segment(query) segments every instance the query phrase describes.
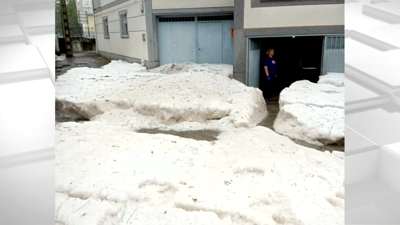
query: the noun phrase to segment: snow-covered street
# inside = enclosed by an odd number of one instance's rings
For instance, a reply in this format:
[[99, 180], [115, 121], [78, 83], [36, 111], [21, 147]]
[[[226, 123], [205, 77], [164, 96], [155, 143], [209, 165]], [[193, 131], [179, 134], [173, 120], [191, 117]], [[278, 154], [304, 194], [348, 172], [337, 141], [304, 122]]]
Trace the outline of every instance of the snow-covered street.
[[[131, 64], [121, 61], [113, 61], [100, 69], [76, 68], [59, 77], [56, 83], [56, 99], [57, 111], [71, 121], [56, 123], [56, 224], [70, 225], [81, 224], [143, 224], [150, 225], [169, 224], [173, 225], [206, 224], [255, 224], [259, 225], [280, 224], [306, 225], [333, 224], [344, 224], [344, 152], [323, 152], [301, 146], [268, 128], [257, 125], [267, 117], [268, 113], [261, 91], [232, 79], [232, 66], [187, 63], [167, 65], [149, 71], [138, 64]], [[143, 129], [182, 132], [211, 130], [216, 132], [216, 140], [199, 140], [172, 135], [167, 132], [154, 133], [138, 132]], [[86, 122], [73, 122], [80, 119], [91, 120]], [[333, 90], [334, 86], [330, 84], [318, 84], [327, 85]], [[341, 101], [332, 107], [339, 108]], [[328, 80], [336, 84], [341, 82]]]

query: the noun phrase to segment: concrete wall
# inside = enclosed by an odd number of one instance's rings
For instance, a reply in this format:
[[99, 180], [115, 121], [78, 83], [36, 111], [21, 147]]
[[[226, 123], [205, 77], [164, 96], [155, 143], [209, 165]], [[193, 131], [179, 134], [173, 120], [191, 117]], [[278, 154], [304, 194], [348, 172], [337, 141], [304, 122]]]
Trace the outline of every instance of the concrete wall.
[[202, 8], [223, 7], [232, 7], [234, 4], [234, 0], [152, 0], [152, 5], [153, 9], [177, 9], [182, 8], [180, 9], [189, 8]]
[[[142, 15], [141, 8], [142, 1], [136, 0], [130, 0], [111, 7], [107, 7], [103, 10], [100, 10], [95, 13], [95, 19], [97, 36], [98, 48], [99, 52], [109, 53], [106, 55], [112, 59], [119, 58], [122, 56], [132, 58], [137, 61], [144, 60], [148, 60], [148, 55], [147, 42], [142, 40], [142, 35], [147, 33], [146, 32], [145, 12]], [[127, 9], [128, 24], [129, 38], [121, 38], [120, 31], [119, 12]], [[105, 39], [104, 36], [103, 17], [107, 16], [108, 18], [110, 39]], [[109, 4], [110, 1], [102, 0], [102, 2]]]
[[245, 0], [244, 11], [244, 28], [247, 29], [266, 28], [285, 27], [317, 26], [321, 26], [344, 25], [344, 4], [327, 4], [305, 5], [272, 6], [258, 7], [251, 7], [251, 0]]

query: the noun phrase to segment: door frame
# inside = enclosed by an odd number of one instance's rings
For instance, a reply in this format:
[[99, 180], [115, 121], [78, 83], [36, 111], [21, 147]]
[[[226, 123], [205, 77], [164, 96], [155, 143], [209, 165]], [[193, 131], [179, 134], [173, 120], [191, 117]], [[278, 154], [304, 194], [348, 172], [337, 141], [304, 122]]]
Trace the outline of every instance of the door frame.
[[[248, 38], [247, 43], [246, 61], [247, 62], [246, 65], [246, 77], [245, 82], [247, 86], [250, 86], [250, 56], [251, 40], [252, 42], [251, 38]], [[261, 64], [261, 57], [259, 59]], [[258, 71], [259, 73], [261, 72], [259, 71]], [[260, 84], [257, 85], [260, 86]], [[257, 88], [259, 88], [258, 86]]]
[[[313, 34], [311, 35], [281, 35], [261, 36], [256, 36], [246, 37], [246, 64], [245, 83], [248, 87], [249, 85], [249, 64], [250, 44], [250, 39], [269, 38], [289, 37], [312, 37], [319, 36], [324, 37], [324, 39], [323, 40], [328, 36], [341, 36], [345, 37], [345, 34]], [[322, 70], [324, 62], [324, 43], [325, 45], [324, 41], [323, 42], [322, 45], [323, 43], [321, 54], [321, 68], [320, 73], [322, 76]]]

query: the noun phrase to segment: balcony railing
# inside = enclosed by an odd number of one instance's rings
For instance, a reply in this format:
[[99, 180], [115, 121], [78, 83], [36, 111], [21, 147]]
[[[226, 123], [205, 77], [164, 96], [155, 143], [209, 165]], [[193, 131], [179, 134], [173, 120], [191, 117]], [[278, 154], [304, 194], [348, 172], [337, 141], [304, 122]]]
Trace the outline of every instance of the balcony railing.
[[84, 27], [82, 30], [82, 36], [88, 38], [95, 38], [95, 32], [94, 27]]

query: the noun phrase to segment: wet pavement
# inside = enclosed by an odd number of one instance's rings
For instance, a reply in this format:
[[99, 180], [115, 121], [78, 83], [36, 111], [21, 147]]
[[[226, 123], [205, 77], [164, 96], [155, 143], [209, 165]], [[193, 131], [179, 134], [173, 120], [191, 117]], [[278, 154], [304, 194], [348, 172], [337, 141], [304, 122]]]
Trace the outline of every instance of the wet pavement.
[[270, 102], [272, 103], [267, 103], [267, 106], [268, 114], [267, 118], [262, 121], [259, 125], [259, 126], [263, 126], [269, 128], [273, 130], [273, 125], [276, 118], [279, 112], [279, 103], [277, 102]]
[[[69, 70], [73, 68], [81, 67], [98, 68], [99, 68], [111, 62], [110, 61], [110, 60], [105, 58], [101, 56], [95, 52], [91, 51], [91, 52], [87, 51], [89, 52], [75, 52], [73, 53], [74, 57], [68, 58], [65, 59], [60, 61], [56, 60], [56, 78]], [[65, 57], [65, 54], [62, 54], [63, 57]]]

